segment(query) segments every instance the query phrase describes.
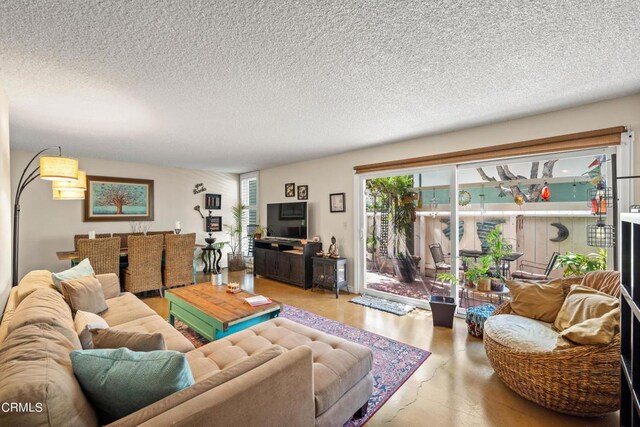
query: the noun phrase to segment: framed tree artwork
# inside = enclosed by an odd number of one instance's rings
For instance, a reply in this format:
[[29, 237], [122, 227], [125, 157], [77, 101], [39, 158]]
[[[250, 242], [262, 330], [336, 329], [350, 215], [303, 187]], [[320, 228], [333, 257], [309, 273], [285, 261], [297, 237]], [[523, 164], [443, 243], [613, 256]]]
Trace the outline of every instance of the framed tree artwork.
[[307, 200], [308, 198], [308, 185], [299, 185], [297, 188], [297, 199], [300, 200]]
[[114, 221], [152, 221], [154, 217], [154, 181], [142, 179], [96, 176], [87, 176], [87, 192], [83, 204], [83, 222]]
[[332, 193], [334, 194], [330, 194], [330, 211], [331, 213], [338, 212], [345, 212], [345, 193]]
[[295, 197], [295, 183], [286, 183], [285, 186], [285, 197]]

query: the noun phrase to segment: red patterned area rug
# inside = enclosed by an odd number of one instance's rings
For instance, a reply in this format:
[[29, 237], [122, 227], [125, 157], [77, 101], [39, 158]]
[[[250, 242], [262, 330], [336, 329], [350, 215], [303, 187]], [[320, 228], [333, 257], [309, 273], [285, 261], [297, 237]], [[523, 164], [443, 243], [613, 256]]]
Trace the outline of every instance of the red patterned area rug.
[[[374, 379], [374, 390], [369, 400], [368, 411], [362, 419], [347, 422], [344, 427], [353, 427], [362, 425], [381, 408], [384, 403], [400, 388], [422, 363], [428, 358], [431, 353], [420, 349], [382, 336], [329, 319], [289, 305], [284, 304], [280, 316], [315, 329], [367, 346], [373, 351], [374, 357], [373, 375]], [[176, 318], [176, 328], [197, 347], [202, 346], [210, 341], [198, 334]]]

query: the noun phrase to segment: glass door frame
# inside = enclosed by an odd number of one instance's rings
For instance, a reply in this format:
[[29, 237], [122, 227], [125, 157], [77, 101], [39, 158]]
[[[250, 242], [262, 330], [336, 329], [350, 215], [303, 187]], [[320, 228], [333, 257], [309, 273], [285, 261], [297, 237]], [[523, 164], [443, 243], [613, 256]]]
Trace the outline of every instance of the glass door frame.
[[[366, 288], [365, 279], [366, 262], [365, 257], [367, 226], [366, 212], [365, 183], [367, 179], [403, 175], [413, 175], [421, 173], [432, 173], [437, 170], [450, 175], [450, 201], [451, 223], [456, 225], [451, 225], [451, 254], [458, 254], [459, 233], [457, 225], [459, 221], [458, 198], [458, 170], [493, 165], [502, 160], [523, 162], [547, 160], [551, 154], [554, 158], [568, 158], [576, 155], [585, 156], [600, 154], [616, 154], [618, 159], [617, 172], [619, 176], [631, 175], [633, 168], [633, 132], [623, 132], [621, 138], [621, 144], [617, 146], [557, 152], [527, 156], [506, 157], [463, 163], [423, 167], [397, 169], [359, 174], [354, 174], [354, 252], [355, 256], [354, 265], [354, 287], [355, 293], [367, 294], [424, 308], [431, 309], [428, 302]], [[634, 187], [633, 182], [618, 181], [618, 195], [620, 211], [627, 211], [634, 194]], [[459, 256], [451, 256], [451, 273], [457, 275], [459, 264]], [[451, 285], [451, 295], [458, 305], [458, 286]]]

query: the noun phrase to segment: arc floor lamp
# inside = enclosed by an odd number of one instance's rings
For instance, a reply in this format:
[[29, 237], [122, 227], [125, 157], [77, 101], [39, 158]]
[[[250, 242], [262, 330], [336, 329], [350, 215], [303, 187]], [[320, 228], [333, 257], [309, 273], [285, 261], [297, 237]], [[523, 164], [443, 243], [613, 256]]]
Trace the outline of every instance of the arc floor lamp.
[[[20, 216], [20, 198], [26, 187], [38, 177], [44, 180], [52, 181], [53, 200], [75, 200], [84, 199], [86, 188], [86, 173], [78, 169], [78, 160], [76, 159], [62, 156], [62, 149], [58, 146], [46, 148], [35, 154], [24, 169], [17, 186], [14, 202], [13, 235], [12, 282], [15, 287], [18, 283], [19, 220]], [[41, 155], [48, 150], [57, 150], [59, 155]], [[28, 172], [34, 162], [39, 157], [39, 166]]]

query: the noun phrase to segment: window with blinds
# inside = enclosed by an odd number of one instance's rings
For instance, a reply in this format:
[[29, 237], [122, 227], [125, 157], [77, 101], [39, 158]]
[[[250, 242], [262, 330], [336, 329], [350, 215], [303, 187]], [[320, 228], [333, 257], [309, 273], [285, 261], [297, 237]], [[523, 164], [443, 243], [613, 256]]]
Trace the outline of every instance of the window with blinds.
[[251, 238], [256, 226], [259, 225], [259, 172], [251, 172], [240, 175], [240, 191], [241, 203], [248, 207], [243, 216], [242, 225], [245, 235], [249, 237], [244, 239], [242, 249], [244, 254], [252, 255], [252, 240]]

